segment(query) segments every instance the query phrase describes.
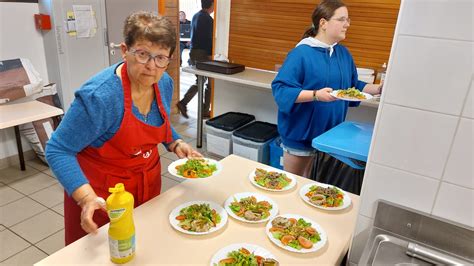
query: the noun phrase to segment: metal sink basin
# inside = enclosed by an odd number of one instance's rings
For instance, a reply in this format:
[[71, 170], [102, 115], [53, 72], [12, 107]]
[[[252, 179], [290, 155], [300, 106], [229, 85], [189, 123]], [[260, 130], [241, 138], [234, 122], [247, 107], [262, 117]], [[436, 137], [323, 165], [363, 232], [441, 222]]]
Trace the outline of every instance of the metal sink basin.
[[399, 266], [420, 265], [473, 265], [474, 251], [474, 231], [468, 229], [395, 204], [380, 200], [378, 203], [377, 210], [373, 225], [370, 229], [367, 241], [358, 261], [357, 265], [395, 265]]
[[434, 265], [427, 262], [407, 255], [406, 252], [408, 248], [408, 242], [400, 239], [396, 237], [385, 234], [379, 234], [375, 236], [372, 246], [367, 252], [363, 253], [359, 265], [403, 265], [407, 266], [412, 265]]

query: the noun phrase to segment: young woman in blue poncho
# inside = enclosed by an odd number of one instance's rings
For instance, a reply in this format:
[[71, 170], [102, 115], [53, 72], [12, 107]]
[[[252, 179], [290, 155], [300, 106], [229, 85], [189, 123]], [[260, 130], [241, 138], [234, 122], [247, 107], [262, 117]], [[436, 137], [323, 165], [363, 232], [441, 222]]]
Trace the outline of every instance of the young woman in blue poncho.
[[284, 169], [295, 174], [308, 177], [310, 172], [315, 151], [311, 144], [312, 140], [316, 137], [344, 121], [349, 106], [349, 102], [336, 99], [330, 94], [333, 90], [353, 88], [371, 94], [379, 94], [381, 90], [381, 85], [368, 84], [358, 80], [356, 67], [349, 50], [338, 42], [345, 39], [350, 23], [348, 9], [342, 1], [334, 0], [327, 0], [321, 2], [313, 12], [312, 17], [313, 26], [305, 32], [302, 39], [288, 55], [278, 74], [272, 83], [272, 92], [278, 107], [278, 130], [281, 136], [284, 153]]

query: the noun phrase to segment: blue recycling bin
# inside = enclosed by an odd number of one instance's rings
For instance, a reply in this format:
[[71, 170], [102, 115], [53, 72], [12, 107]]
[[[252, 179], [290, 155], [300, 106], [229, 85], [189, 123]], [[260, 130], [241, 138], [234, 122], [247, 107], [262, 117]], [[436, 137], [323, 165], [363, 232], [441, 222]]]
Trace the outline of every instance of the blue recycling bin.
[[328, 131], [313, 139], [312, 145], [315, 149], [328, 154], [356, 169], [364, 169], [365, 165], [360, 164], [355, 160], [366, 162], [372, 137], [374, 126], [373, 124], [363, 123], [350, 121], [346, 121]]
[[277, 137], [269, 144], [270, 148], [270, 166], [283, 170], [283, 150], [280, 145], [281, 143], [281, 138]]

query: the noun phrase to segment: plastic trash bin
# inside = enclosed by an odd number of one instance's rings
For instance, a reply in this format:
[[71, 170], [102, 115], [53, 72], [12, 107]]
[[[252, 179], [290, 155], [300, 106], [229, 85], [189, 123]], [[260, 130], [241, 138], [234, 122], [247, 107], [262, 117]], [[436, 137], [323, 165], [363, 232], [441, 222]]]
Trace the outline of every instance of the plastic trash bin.
[[282, 138], [278, 137], [271, 141], [270, 144], [270, 166], [283, 170], [283, 150], [281, 146], [281, 139]]
[[255, 117], [252, 115], [243, 113], [235, 112], [228, 112], [208, 120], [206, 122], [207, 151], [221, 156], [226, 156], [232, 153], [232, 133], [237, 129], [255, 120]]
[[268, 122], [255, 121], [235, 131], [232, 136], [233, 149], [233, 153], [240, 156], [256, 161], [263, 163], [268, 164], [269, 160], [269, 144], [274, 138], [278, 136], [277, 127], [275, 124], [267, 123]]

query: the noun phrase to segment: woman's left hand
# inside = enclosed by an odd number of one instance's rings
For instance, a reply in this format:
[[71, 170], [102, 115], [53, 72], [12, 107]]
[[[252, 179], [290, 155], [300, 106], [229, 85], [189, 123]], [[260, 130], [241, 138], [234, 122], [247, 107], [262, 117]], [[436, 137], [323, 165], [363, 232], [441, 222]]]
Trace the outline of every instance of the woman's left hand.
[[362, 91], [369, 94], [374, 95], [381, 94], [383, 85], [383, 83], [379, 83], [381, 84], [368, 84], [364, 87]]
[[181, 140], [177, 140], [176, 146], [173, 149], [174, 153], [180, 158], [185, 158], [204, 157], [199, 152], [194, 149], [193, 148], [192, 146], [185, 142]]

